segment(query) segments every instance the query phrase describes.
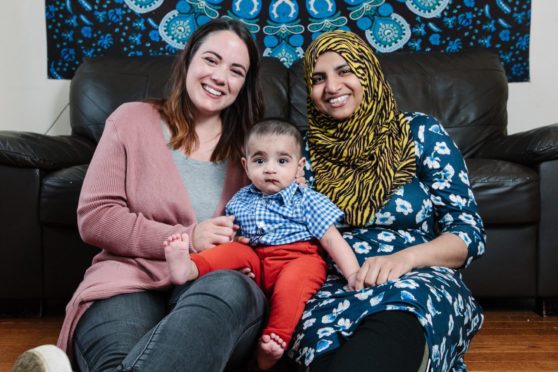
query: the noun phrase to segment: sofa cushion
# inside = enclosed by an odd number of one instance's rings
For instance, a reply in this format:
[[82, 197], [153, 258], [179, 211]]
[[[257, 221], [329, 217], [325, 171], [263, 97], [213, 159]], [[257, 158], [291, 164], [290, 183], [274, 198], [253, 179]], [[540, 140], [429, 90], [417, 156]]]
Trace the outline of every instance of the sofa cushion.
[[83, 181], [88, 165], [79, 165], [46, 174], [42, 180], [40, 200], [40, 220], [42, 224], [74, 227], [77, 226], [77, 208], [79, 196]]
[[537, 173], [528, 167], [506, 161], [487, 159], [467, 159], [466, 161], [470, 176], [470, 182], [479, 207], [479, 212], [484, 221], [485, 225], [512, 224], [526, 224], [538, 222], [540, 214], [539, 205], [539, 178]]
[[463, 271], [463, 276], [467, 285], [476, 298], [499, 297], [536, 297], [537, 291], [537, 225], [493, 225], [486, 228], [487, 240], [487, 248], [484, 255]]
[[49, 299], [58, 299], [65, 300], [69, 299], [79, 283], [83, 278], [84, 273], [91, 264], [93, 256], [101, 250], [82, 242], [77, 228], [73, 228], [56, 226], [43, 226], [43, 271], [44, 275], [43, 290], [44, 296]]
[[[470, 180], [479, 208], [480, 213], [486, 225], [537, 223], [539, 218], [539, 181], [537, 173], [528, 167], [504, 161], [485, 159], [467, 159], [467, 164], [470, 174]], [[80, 165], [47, 174], [42, 180], [40, 218], [42, 223], [51, 225], [76, 226], [76, 210], [83, 179], [87, 169], [87, 165]]]

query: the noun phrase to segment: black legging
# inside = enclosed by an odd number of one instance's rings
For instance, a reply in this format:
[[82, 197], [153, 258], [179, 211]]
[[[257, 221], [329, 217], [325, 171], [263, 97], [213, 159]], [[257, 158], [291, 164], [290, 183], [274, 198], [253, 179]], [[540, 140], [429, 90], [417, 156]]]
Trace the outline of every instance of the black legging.
[[357, 328], [353, 336], [339, 348], [325, 354], [314, 361], [310, 367], [310, 372], [326, 372], [349, 371], [353, 372], [364, 371], [416, 372], [421, 364], [424, 353], [425, 343], [425, 337], [423, 329], [415, 315], [408, 312], [396, 311], [386, 311], [366, 317]]

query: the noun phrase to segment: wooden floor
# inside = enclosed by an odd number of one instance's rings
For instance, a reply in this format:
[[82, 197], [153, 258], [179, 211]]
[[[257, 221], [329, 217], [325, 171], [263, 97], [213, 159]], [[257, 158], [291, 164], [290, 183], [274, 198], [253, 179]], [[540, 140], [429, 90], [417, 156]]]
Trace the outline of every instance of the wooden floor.
[[10, 371], [13, 364], [19, 354], [28, 349], [43, 344], [56, 343], [57, 337], [62, 321], [62, 317], [48, 317], [44, 318], [0, 318], [0, 372]]
[[473, 340], [470, 348], [466, 355], [465, 359], [470, 371], [558, 371], [558, 316], [543, 317], [533, 312], [527, 311], [518, 312], [487, 310], [485, 314], [485, 322], [481, 330]]
[[[531, 311], [509, 311], [485, 310], [486, 319], [483, 327], [479, 333], [474, 339], [466, 356], [466, 361], [470, 371], [558, 371], [558, 316], [542, 317]], [[0, 372], [10, 371], [13, 363], [19, 354], [25, 350], [38, 345], [48, 343], [55, 343], [61, 322], [61, 317], [47, 317], [38, 319], [6, 318], [0, 319]]]

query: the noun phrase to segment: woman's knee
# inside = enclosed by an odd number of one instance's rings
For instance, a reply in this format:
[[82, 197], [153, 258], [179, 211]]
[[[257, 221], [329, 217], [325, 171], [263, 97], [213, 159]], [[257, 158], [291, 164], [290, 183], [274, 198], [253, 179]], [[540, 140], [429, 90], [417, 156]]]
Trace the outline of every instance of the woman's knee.
[[224, 294], [229, 294], [235, 297], [248, 297], [252, 296], [256, 293], [260, 292], [260, 290], [254, 281], [245, 275], [237, 271], [231, 270], [220, 270], [212, 273], [207, 276], [206, 281], [207, 285], [215, 286], [217, 291]]
[[311, 370], [316, 372], [325, 371], [331, 372], [338, 371], [417, 371], [421, 365], [425, 352], [425, 339], [422, 327], [416, 316], [411, 313], [398, 311], [384, 311], [365, 318], [354, 333], [340, 348], [325, 354], [312, 363]]
[[236, 271], [228, 270], [220, 270], [208, 274], [198, 279], [181, 294], [176, 306], [202, 302], [207, 303], [212, 303], [215, 309], [222, 307], [226, 311], [238, 314], [243, 314], [255, 316], [261, 316], [265, 311], [266, 303], [265, 296], [252, 279], [243, 274]]
[[140, 338], [164, 317], [166, 313], [165, 309], [166, 297], [165, 293], [156, 291], [146, 291], [127, 294], [118, 295], [108, 299], [97, 301], [87, 310], [78, 323], [74, 336], [73, 345], [76, 361], [82, 371], [116, 368]]

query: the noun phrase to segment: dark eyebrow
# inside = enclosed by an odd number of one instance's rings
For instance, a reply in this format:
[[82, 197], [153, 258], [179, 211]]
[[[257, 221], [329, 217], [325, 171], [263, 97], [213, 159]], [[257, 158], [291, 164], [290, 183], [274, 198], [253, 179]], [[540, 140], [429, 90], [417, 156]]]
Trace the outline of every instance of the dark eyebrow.
[[292, 158], [292, 155], [290, 153], [286, 152], [280, 152], [279, 155], [281, 156], [285, 156], [291, 158]]
[[216, 52], [208, 50], [209, 51], [204, 51], [204, 53], [208, 53], [212, 54], [220, 60], [222, 60], [221, 54], [220, 56], [217, 52]]
[[[220, 56], [217, 52], [211, 51], [206, 51], [203, 53], [209, 53], [213, 55], [221, 61], [223, 59], [221, 55]], [[245, 75], [247, 73], [247, 69], [242, 65], [238, 63], [233, 63], [232, 65], [236, 67], [240, 68], [244, 71]]]
[[345, 63], [343, 64], [342, 64], [336, 67], [335, 70], [336, 71], [338, 71], [344, 68], [349, 67], [351, 67], [347, 64], [349, 63]]
[[[351, 67], [347, 64], [349, 63], [344, 63], [339, 65], [334, 68], [335, 71], [338, 71], [347, 67]], [[315, 71], [312, 76], [320, 75], [324, 75], [326, 73], [319, 71]]]
[[249, 155], [249, 157], [261, 156], [265, 156], [267, 154], [263, 151], [256, 151], [256, 152]]
[[[264, 151], [256, 151], [256, 152], [249, 155], [250, 159], [251, 157], [262, 156], [267, 156], [267, 153]], [[286, 152], [279, 152], [279, 156], [283, 156], [287, 157], [292, 158], [292, 156], [290, 153]]]

